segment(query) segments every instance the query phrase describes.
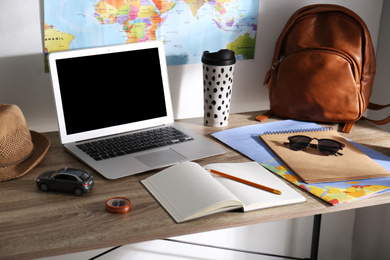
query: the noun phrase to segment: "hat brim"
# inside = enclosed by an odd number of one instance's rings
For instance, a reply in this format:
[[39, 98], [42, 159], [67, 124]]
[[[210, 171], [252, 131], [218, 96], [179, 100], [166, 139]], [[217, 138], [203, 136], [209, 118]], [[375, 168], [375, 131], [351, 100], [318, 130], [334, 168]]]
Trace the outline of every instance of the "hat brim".
[[43, 158], [46, 154], [50, 146], [50, 142], [47, 137], [37, 132], [30, 130], [32, 142], [34, 146], [34, 150], [30, 157], [25, 160], [17, 165], [13, 165], [6, 167], [0, 168], [0, 182], [15, 179], [23, 176], [35, 167]]

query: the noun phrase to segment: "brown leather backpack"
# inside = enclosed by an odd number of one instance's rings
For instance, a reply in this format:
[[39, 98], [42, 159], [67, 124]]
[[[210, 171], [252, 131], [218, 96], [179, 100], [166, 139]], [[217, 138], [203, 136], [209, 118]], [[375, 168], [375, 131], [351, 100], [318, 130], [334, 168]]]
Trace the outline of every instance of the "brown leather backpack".
[[[355, 121], [360, 119], [367, 108], [378, 109], [386, 107], [369, 103], [376, 69], [376, 63], [375, 54], [369, 31], [365, 23], [356, 13], [342, 6], [326, 4], [318, 4], [304, 7], [295, 12], [287, 22], [277, 41], [271, 67], [267, 74], [264, 82], [269, 90], [270, 106], [270, 111], [256, 118], [261, 121], [273, 114], [282, 117], [299, 120], [338, 123], [346, 123], [342, 132], [349, 132]], [[389, 119], [375, 122], [373, 123], [382, 124], [388, 123]]]

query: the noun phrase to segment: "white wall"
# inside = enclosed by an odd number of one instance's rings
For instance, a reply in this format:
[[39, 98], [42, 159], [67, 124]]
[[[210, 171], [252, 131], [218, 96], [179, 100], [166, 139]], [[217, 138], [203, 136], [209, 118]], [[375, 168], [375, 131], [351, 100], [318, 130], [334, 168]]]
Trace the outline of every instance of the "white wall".
[[[390, 22], [390, 1], [383, 1], [383, 12], [381, 18], [380, 37], [378, 42], [377, 53], [380, 54], [376, 56], [377, 62], [377, 71], [376, 75], [373, 89], [373, 93], [371, 97], [371, 101], [378, 104], [390, 104], [390, 87], [389, 76], [390, 68], [389, 64], [390, 56], [390, 52], [389, 48], [390, 44], [390, 32], [389, 28]], [[367, 117], [377, 120], [384, 119], [390, 115], [390, 108], [388, 108], [378, 111], [374, 111], [368, 110]], [[387, 131], [390, 131], [390, 124], [379, 127]]]
[[[387, 238], [390, 233], [390, 226], [389, 222], [390, 216], [390, 205], [377, 206], [356, 210], [354, 228], [352, 256], [354, 260], [377, 259], [389, 259], [390, 255], [390, 249]], [[390, 58], [390, 32], [389, 28], [390, 24], [390, 1], [384, 1], [382, 13], [380, 35], [377, 52], [377, 74], [375, 79], [374, 90], [372, 97], [372, 101], [382, 104], [390, 104], [390, 84], [388, 76], [390, 71], [390, 67], [388, 62]], [[368, 113], [369, 117], [376, 119], [381, 119], [390, 115], [390, 109], [386, 109], [380, 113], [376, 112]], [[390, 132], [390, 124], [381, 127]]]
[[[42, 131], [56, 130], [57, 126], [49, 75], [44, 73], [43, 44], [43, 0], [0, 0], [0, 102], [17, 104], [21, 107], [31, 129]], [[378, 41], [382, 6], [383, 0], [338, 0], [330, 1], [308, 0], [260, 0], [255, 60], [237, 62], [232, 102], [232, 112], [250, 111], [268, 108], [268, 94], [262, 85], [264, 74], [269, 68], [275, 42], [286, 21], [295, 10], [305, 5], [323, 2], [345, 5], [359, 14], [366, 22], [372, 35], [375, 46]], [[353, 248], [358, 253], [361, 245], [365, 242], [363, 235], [366, 230], [358, 228], [374, 215], [382, 214], [381, 210], [371, 211], [367, 209], [358, 214], [355, 221], [355, 211], [325, 215], [323, 219], [323, 230], [321, 236], [320, 259], [350, 259], [352, 242], [359, 246]], [[267, 230], [272, 230], [276, 233], [283, 234], [283, 239], [274, 246], [265, 247], [275, 253], [292, 253], [299, 256], [307, 256], [307, 244], [310, 239], [311, 222], [304, 219], [299, 219], [228, 230], [229, 234], [222, 232], [216, 235], [222, 241], [229, 236], [236, 238], [237, 246], [251, 244], [253, 236], [259, 240], [258, 244], [269, 245], [270, 240], [264, 240], [258, 235]], [[184, 118], [203, 115], [202, 73], [200, 64], [169, 66], [169, 72], [174, 110], [176, 118]], [[385, 40], [380, 41], [378, 62], [382, 66], [378, 70], [373, 96], [375, 102], [390, 103], [388, 82], [386, 78], [387, 62], [389, 55], [387, 48], [390, 42], [388, 29], [389, 21], [389, 15], [385, 15], [382, 24], [386, 24], [381, 31]], [[370, 249], [383, 251], [379, 244], [374, 244]], [[386, 14], [390, 14], [389, 1], [385, 1]], [[354, 227], [360, 235], [352, 240]], [[201, 239], [206, 235], [200, 234], [192, 239]], [[369, 227], [374, 230], [382, 228], [374, 225]], [[373, 236], [378, 237], [376, 233], [368, 236], [369, 240]], [[377, 239], [386, 239], [386, 234]], [[338, 243], [340, 239], [344, 240], [342, 244]], [[229, 244], [232, 240], [224, 241]], [[297, 241], [302, 241], [302, 246]]]

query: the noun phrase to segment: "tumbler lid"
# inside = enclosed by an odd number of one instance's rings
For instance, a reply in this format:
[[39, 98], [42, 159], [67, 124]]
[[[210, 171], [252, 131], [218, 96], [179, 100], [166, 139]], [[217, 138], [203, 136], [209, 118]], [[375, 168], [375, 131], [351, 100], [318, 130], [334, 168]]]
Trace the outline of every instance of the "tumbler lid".
[[236, 60], [234, 51], [233, 51], [226, 49], [222, 49], [217, 52], [211, 53], [208, 51], [204, 51], [202, 57], [202, 62], [206, 64], [212, 65], [223, 66], [235, 64]]

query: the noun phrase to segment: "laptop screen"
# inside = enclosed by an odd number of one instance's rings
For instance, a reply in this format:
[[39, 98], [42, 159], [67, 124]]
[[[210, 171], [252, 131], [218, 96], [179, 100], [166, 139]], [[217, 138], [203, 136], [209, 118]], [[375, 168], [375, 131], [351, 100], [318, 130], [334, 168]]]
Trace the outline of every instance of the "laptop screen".
[[154, 42], [139, 44], [132, 44], [53, 53], [49, 57], [61, 138], [63, 142], [69, 142], [82, 140], [120, 133], [168, 123], [173, 120], [165, 56], [162, 43]]
[[98, 129], [150, 119], [167, 115], [166, 111], [158, 50], [157, 48], [148, 49], [71, 58], [57, 60], [57, 70], [67, 134], [71, 134]]

